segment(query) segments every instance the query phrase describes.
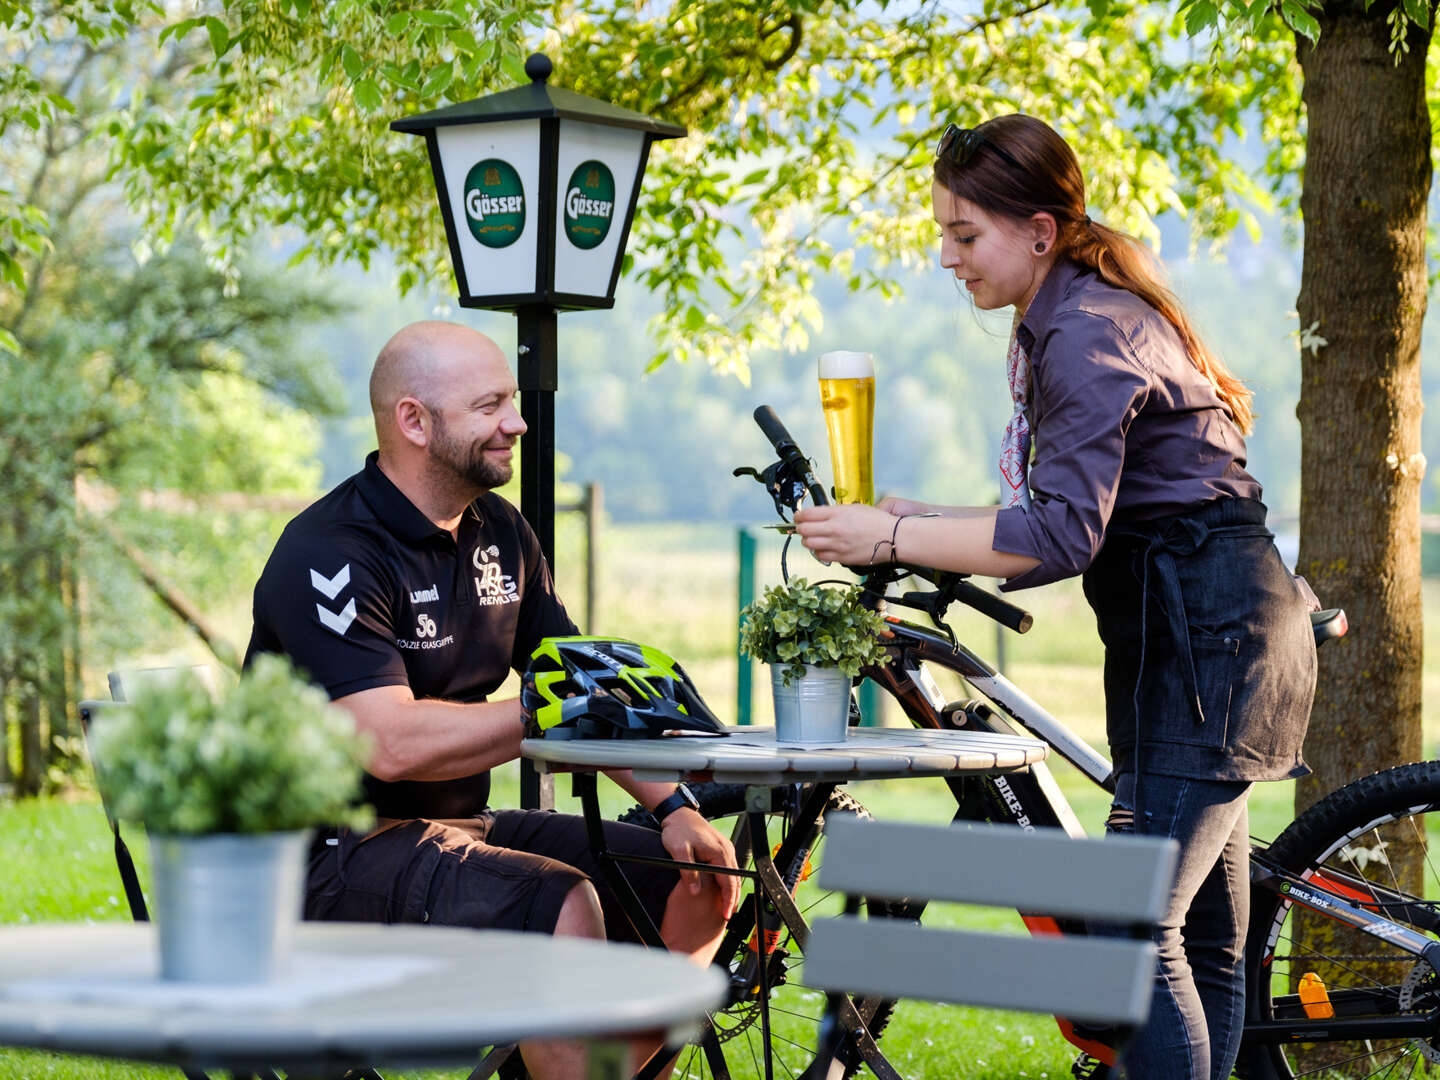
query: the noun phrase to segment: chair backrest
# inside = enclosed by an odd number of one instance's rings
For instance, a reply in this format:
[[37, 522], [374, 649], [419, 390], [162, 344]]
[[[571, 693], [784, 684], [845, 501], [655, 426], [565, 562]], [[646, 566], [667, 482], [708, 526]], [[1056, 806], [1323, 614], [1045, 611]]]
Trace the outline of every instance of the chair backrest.
[[120, 669], [109, 672], [107, 677], [112, 700], [116, 702], [124, 702], [140, 688], [147, 685], [164, 684], [184, 675], [197, 678], [212, 695], [218, 692], [218, 676], [214, 666], [205, 664], [191, 666]]
[[[1024, 831], [1012, 826], [884, 824], [842, 818], [827, 826], [826, 856], [819, 875], [820, 886], [863, 897], [946, 901], [1020, 909], [1028, 913], [1087, 919], [1139, 927], [1153, 925], [1165, 910], [1175, 874], [1179, 848], [1174, 840], [1111, 835], [1102, 839], [1074, 838], [1057, 829]], [[812, 987], [888, 997], [906, 997], [1052, 1014], [1088, 1024], [1132, 1026], [1143, 1022], [1148, 1012], [1156, 959], [1151, 940], [1070, 935], [1033, 936], [931, 928], [901, 919], [863, 919], [849, 915], [816, 922], [806, 953], [805, 982]]]

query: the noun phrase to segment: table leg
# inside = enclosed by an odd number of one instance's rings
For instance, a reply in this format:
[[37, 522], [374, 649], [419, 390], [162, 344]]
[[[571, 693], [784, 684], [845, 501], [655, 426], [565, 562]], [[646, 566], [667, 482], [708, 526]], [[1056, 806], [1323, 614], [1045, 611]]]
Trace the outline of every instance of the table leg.
[[596, 784], [596, 774], [578, 771], [574, 776], [574, 792], [580, 799], [590, 845], [600, 868], [630, 922], [643, 942], [650, 947], [665, 948], [659, 932], [616, 860], [606, 847]]

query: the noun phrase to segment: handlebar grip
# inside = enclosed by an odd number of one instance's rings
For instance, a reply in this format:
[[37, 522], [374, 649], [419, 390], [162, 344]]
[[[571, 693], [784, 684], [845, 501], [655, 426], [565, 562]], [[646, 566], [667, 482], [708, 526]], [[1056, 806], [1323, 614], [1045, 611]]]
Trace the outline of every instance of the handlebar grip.
[[793, 439], [772, 407], [760, 404], [753, 412], [753, 418], [773, 447], [783, 463], [795, 472], [807, 488], [815, 505], [826, 505], [828, 501], [823, 487], [813, 473], [808, 460]]
[[954, 588], [956, 598], [996, 621], [1018, 633], [1026, 633], [1033, 626], [1033, 618], [1030, 613], [967, 581], [961, 581]]
[[795, 442], [772, 407], [768, 405], [760, 405], [754, 410], [753, 417], [762, 432], [778, 453], [784, 454], [788, 448], [798, 449]]

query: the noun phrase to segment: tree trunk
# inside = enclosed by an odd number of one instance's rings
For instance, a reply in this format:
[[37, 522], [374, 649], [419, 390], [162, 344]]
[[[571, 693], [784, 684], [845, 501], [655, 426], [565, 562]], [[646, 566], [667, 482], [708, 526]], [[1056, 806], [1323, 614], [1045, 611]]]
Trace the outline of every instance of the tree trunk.
[[[1317, 694], [1304, 751], [1314, 773], [1296, 785], [1296, 812], [1358, 775], [1423, 757], [1421, 721], [1422, 657], [1419, 508], [1425, 461], [1420, 453], [1420, 338], [1427, 297], [1426, 205], [1431, 183], [1430, 124], [1425, 101], [1425, 62], [1430, 32], [1410, 26], [1407, 51], [1397, 60], [1391, 49], [1387, 6], [1331, 2], [1321, 15], [1321, 35], [1314, 45], [1298, 39], [1307, 114], [1307, 155], [1302, 197], [1304, 256], [1298, 310], [1302, 332], [1300, 420], [1302, 431], [1301, 540], [1299, 566], [1326, 606], [1344, 606], [1350, 618], [1350, 635], [1320, 650]], [[1295, 954], [1337, 956], [1370, 952], [1358, 934], [1322, 917], [1297, 912]], [[1341, 1076], [1374, 1076], [1375, 1059], [1348, 1060], [1344, 1043], [1297, 1047], [1297, 1060], [1306, 1071]], [[1307, 964], [1322, 981], [1344, 984], [1358, 978], [1394, 986], [1409, 967], [1351, 961]], [[1400, 885], [1416, 889], [1425, 860], [1424, 839], [1392, 835], [1388, 862]], [[1302, 969], [1289, 971], [1294, 993]]]
[[1395, 62], [1387, 19], [1391, 4], [1329, 3], [1322, 14], [1319, 42], [1297, 41], [1307, 115], [1307, 158], [1301, 202], [1304, 221], [1304, 259], [1298, 309], [1301, 325], [1327, 342], [1301, 351], [1302, 384], [1298, 415], [1302, 430], [1301, 536], [1299, 566], [1326, 606], [1344, 606], [1350, 618], [1350, 635], [1321, 649], [1317, 695], [1304, 752], [1315, 774], [1296, 785], [1296, 812], [1358, 775], [1422, 757], [1421, 722], [1422, 619], [1419, 546], [1419, 497], [1425, 464], [1420, 452], [1420, 337], [1426, 306], [1426, 203], [1431, 184], [1430, 123], [1425, 100], [1425, 63], [1430, 33], [1410, 25], [1407, 51]]

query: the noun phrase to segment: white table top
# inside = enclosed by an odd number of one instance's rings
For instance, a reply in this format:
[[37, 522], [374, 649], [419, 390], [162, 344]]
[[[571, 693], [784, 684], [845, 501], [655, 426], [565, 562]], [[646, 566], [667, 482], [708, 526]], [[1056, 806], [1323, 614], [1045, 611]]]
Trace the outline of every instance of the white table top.
[[649, 740], [577, 740], [523, 739], [521, 755], [536, 761], [542, 771], [563, 771], [568, 768], [631, 768], [640, 780], [710, 779], [759, 785], [1017, 771], [1046, 758], [1049, 746], [1031, 737], [978, 732], [925, 730], [909, 728], [852, 728], [844, 745], [809, 748], [777, 744], [773, 727], [731, 726], [728, 738], [685, 735]]
[[[295, 940], [295, 972], [275, 979], [269, 1000], [254, 987], [193, 986], [159, 981], [153, 926], [120, 924], [0, 927], [0, 1044], [167, 1063], [202, 1069], [443, 1065], [474, 1065], [483, 1047], [531, 1038], [616, 1036], [637, 1031], [687, 1031], [722, 1000], [725, 980], [715, 968], [699, 968], [680, 957], [635, 946], [512, 932], [351, 924], [302, 924]], [[339, 983], [314, 976], [356, 972]]]

